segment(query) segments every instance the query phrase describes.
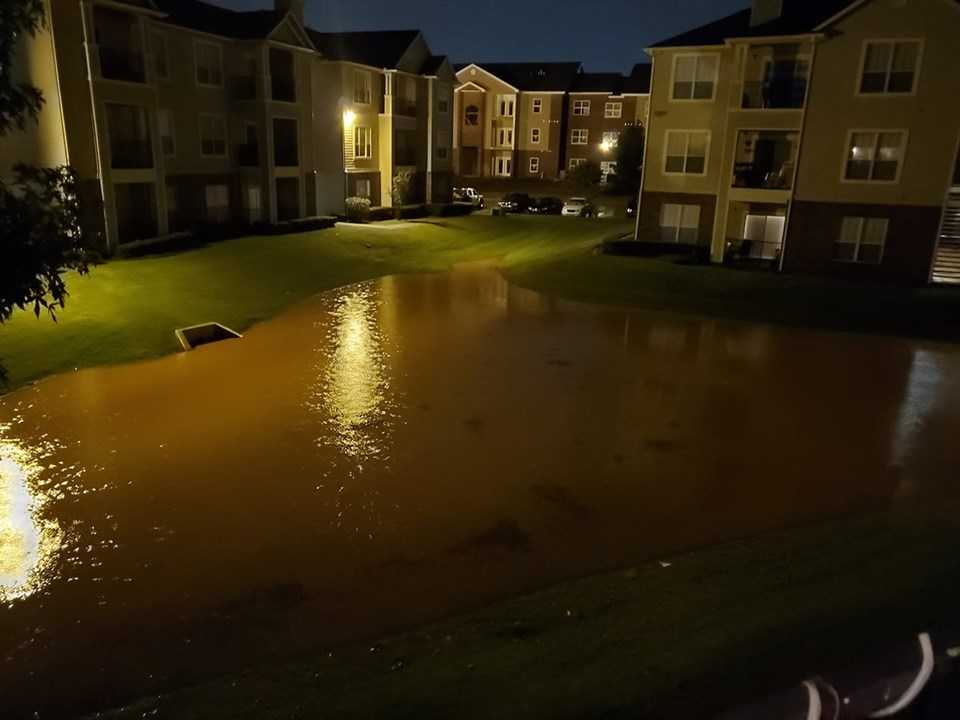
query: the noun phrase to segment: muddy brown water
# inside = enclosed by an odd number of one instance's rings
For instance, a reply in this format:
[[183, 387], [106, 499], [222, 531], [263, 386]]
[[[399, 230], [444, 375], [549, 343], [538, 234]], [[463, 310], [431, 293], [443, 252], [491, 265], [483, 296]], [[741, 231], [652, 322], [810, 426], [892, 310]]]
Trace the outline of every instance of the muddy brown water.
[[38, 711], [45, 718], [101, 706], [210, 675], [400, 628], [559, 580], [831, 515], [953, 492], [960, 453], [960, 355], [950, 346], [568, 304], [511, 286], [491, 270], [395, 277], [327, 293], [249, 331], [243, 338], [148, 362], [87, 370], [54, 377], [0, 398], [0, 691], [6, 718]]

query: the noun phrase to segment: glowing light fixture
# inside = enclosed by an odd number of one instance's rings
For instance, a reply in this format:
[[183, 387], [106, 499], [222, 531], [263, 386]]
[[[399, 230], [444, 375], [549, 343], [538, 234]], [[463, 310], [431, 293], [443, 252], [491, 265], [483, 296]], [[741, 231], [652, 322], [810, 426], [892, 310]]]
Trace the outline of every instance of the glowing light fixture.
[[612, 146], [610, 142], [605, 140], [600, 145], [601, 150], [605, 153], [609, 152], [611, 150]]
[[350, 110], [345, 110], [343, 114], [343, 121], [344, 127], [351, 127], [356, 119], [356, 115], [354, 111]]

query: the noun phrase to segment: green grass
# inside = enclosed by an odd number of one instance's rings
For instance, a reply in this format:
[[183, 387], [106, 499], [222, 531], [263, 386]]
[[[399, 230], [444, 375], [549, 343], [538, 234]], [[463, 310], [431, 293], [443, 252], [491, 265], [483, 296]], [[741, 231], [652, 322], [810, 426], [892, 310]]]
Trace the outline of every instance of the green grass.
[[534, 717], [538, 718], [704, 718], [798, 684], [809, 676], [847, 669], [923, 631], [938, 632], [943, 618], [951, 619], [960, 600], [960, 557], [957, 553], [957, 508], [942, 506], [936, 510], [901, 507], [867, 516], [735, 542], [627, 570], [565, 583], [543, 591], [498, 603], [484, 610], [397, 636], [326, 652], [282, 666], [261, 667], [159, 697], [147, 698], [106, 717], [114, 720], [155, 716], [176, 720], [314, 717], [354, 719]]
[[462, 263], [492, 259], [514, 283], [560, 297], [665, 310], [856, 331], [890, 333], [954, 340], [960, 329], [960, 293], [945, 289], [868, 288], [819, 278], [681, 265], [664, 260], [602, 256], [593, 252], [601, 240], [631, 230], [627, 222], [524, 217], [471, 217], [432, 220], [395, 225], [349, 226], [298, 235], [242, 238], [170, 255], [114, 261], [95, 268], [88, 277], [69, 277], [70, 297], [56, 324], [22, 311], [0, 328], [0, 361], [8, 368], [10, 388], [47, 375], [83, 367], [137, 360], [177, 350], [172, 329], [213, 319], [239, 330], [276, 314], [288, 305], [323, 290], [387, 274], [441, 271]]

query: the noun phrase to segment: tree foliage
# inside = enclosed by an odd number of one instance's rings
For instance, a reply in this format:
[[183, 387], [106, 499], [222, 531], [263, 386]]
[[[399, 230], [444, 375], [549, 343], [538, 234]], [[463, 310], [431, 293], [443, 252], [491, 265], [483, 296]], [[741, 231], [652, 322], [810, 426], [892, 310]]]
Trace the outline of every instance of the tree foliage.
[[602, 172], [599, 164], [591, 161], [587, 161], [577, 165], [568, 171], [568, 178], [578, 193], [580, 193], [587, 197], [591, 197], [601, 182], [602, 178]]
[[645, 136], [643, 127], [635, 126], [626, 128], [621, 134], [617, 147], [616, 161], [617, 165], [616, 180], [617, 190], [626, 193], [632, 193], [638, 191], [641, 183]]
[[25, 35], [33, 35], [44, 24], [44, 9], [43, 0], [0, 0], [0, 137], [15, 129], [25, 130], [29, 122], [34, 121], [42, 108], [43, 98], [40, 90], [26, 82], [18, 81], [12, 72], [17, 43]]

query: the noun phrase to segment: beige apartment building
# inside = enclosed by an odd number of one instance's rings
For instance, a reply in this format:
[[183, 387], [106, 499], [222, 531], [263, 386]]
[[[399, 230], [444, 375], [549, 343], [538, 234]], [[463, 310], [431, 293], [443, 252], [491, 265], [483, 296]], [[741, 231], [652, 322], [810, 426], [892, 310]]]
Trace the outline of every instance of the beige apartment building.
[[907, 282], [960, 281], [960, 169], [958, 165], [960, 76], [956, 73], [960, 7], [954, 0], [755, 0], [752, 7], [650, 47], [653, 64], [644, 179], [637, 225], [637, 240], [703, 248], [718, 263], [730, 250], [787, 271], [826, 272]]
[[[6, 175], [17, 160], [42, 165], [71, 164], [80, 175], [87, 223], [102, 231], [107, 249], [207, 224], [251, 225], [342, 213], [346, 195], [368, 195], [374, 205], [392, 205], [391, 182], [398, 169], [409, 168], [415, 175], [413, 199], [440, 203], [450, 198], [453, 71], [446, 59], [433, 56], [419, 32], [320, 34], [304, 26], [301, 0], [278, 0], [270, 10], [236, 12], [195, 0], [47, 0], [47, 28], [18, 47], [17, 74], [42, 89], [46, 102], [39, 123], [0, 142], [0, 174]], [[366, 183], [353, 177], [362, 170]]]
[[477, 177], [559, 179], [564, 168], [566, 95], [581, 67], [579, 62], [555, 63], [500, 63], [470, 64], [458, 68], [454, 105], [454, 172], [461, 177]]
[[584, 162], [593, 162], [600, 166], [604, 182], [616, 171], [616, 149], [623, 131], [628, 127], [644, 127], [648, 108], [651, 65], [638, 63], [628, 77], [618, 73], [580, 73], [575, 77], [566, 99], [567, 130], [566, 134], [565, 167], [569, 170]]

